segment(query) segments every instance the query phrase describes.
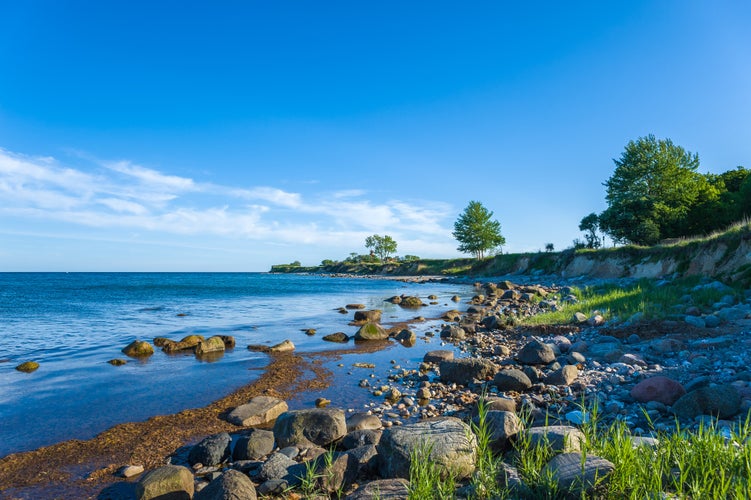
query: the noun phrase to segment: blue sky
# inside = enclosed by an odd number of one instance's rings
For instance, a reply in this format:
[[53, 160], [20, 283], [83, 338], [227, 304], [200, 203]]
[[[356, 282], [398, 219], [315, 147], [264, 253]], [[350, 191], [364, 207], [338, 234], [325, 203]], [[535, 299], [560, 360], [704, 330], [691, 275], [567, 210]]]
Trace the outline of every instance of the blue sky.
[[537, 251], [550, 241], [559, 249], [572, 245], [582, 216], [605, 208], [603, 184], [627, 141], [652, 133], [700, 154], [702, 172], [720, 172], [742, 165], [751, 168], [751, 3], [745, 1], [509, 2], [185, 2], [27, 1], [0, 5], [0, 271], [255, 271], [297, 259], [308, 265], [362, 251], [367, 234], [390, 234], [399, 242], [398, 253], [434, 257], [459, 256], [451, 232], [454, 220], [471, 199], [483, 202], [501, 223], [507, 252]]

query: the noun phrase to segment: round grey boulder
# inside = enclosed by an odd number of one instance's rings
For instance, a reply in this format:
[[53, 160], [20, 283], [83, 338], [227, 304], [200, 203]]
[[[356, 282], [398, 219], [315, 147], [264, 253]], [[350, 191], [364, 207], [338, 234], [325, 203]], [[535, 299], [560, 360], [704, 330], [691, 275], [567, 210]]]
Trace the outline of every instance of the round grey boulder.
[[437, 466], [442, 476], [453, 474], [458, 479], [469, 478], [474, 471], [477, 452], [477, 440], [468, 425], [454, 417], [439, 417], [391, 428], [385, 430], [378, 445], [380, 475], [384, 478], [409, 478], [412, 457], [423, 453], [428, 456], [421, 458], [429, 460]]
[[533, 385], [530, 379], [523, 371], [516, 369], [500, 370], [495, 376], [492, 383], [497, 387], [499, 391], [511, 391], [522, 392], [530, 388]]
[[347, 427], [344, 410], [329, 408], [316, 408], [312, 409], [289, 411], [284, 413], [277, 418], [273, 430], [274, 435], [279, 447], [296, 446], [303, 448], [308, 448], [316, 446], [326, 447], [344, 436], [347, 432]]
[[187, 500], [193, 498], [194, 490], [194, 479], [193, 475], [189, 469], [185, 467], [172, 465], [166, 465], [150, 471], [140, 478], [136, 485], [136, 496], [137, 500], [152, 500], [156, 499]]
[[548, 364], [555, 360], [555, 353], [551, 346], [536, 340], [533, 340], [525, 345], [520, 351], [517, 356], [518, 361], [523, 364], [533, 365], [538, 364]]
[[220, 464], [230, 457], [230, 448], [231, 438], [227, 432], [206, 437], [192, 448], [188, 457], [188, 462], [192, 465], [199, 463], [205, 466], [214, 466]]
[[255, 486], [248, 476], [234, 469], [228, 469], [195, 495], [194, 500], [256, 500], [257, 496]]

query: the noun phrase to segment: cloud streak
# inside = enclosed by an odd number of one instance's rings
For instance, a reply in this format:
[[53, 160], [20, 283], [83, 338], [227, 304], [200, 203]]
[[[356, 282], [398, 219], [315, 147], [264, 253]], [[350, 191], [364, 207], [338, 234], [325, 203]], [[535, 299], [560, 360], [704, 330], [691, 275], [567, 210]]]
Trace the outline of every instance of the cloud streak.
[[89, 159], [92, 164], [82, 168], [64, 165], [54, 158], [21, 155], [0, 148], [0, 218], [18, 218], [41, 222], [70, 224], [83, 228], [148, 231], [164, 235], [191, 235], [254, 240], [283, 245], [298, 244], [352, 247], [353, 241], [361, 242], [368, 234], [388, 232], [400, 242], [400, 248], [446, 249], [449, 230], [444, 226], [453, 211], [450, 205], [434, 202], [412, 203], [400, 200], [377, 202], [369, 199], [366, 191], [356, 189], [304, 195], [270, 186], [231, 187], [207, 183], [141, 166], [128, 161], [102, 161]]

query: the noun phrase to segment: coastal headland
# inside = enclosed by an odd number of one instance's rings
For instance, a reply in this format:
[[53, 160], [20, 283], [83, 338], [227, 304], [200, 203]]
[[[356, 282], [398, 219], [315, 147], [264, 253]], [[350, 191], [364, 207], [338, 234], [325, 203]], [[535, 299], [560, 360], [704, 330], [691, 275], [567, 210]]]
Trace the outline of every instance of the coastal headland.
[[[168, 493], [180, 498], [218, 498], [233, 491], [290, 498], [418, 498], [422, 480], [429, 479], [443, 498], [533, 498], [545, 492], [561, 498], [571, 495], [611, 498], [645, 494], [690, 495], [707, 460], [748, 454], [748, 416], [751, 405], [751, 294], [742, 280], [749, 269], [742, 264], [731, 270], [727, 265], [748, 254], [745, 236], [733, 249], [714, 252], [714, 274], [693, 273], [690, 265], [659, 279], [577, 277], [573, 279], [536, 273], [477, 280], [473, 296], [457, 297], [441, 318], [420, 318], [409, 324], [385, 324], [381, 333], [379, 312], [352, 308], [341, 318], [362, 323], [363, 336], [372, 331], [380, 340], [362, 340], [350, 348], [320, 353], [270, 352], [269, 364], [259, 380], [208, 406], [113, 427], [90, 440], [66, 442], [0, 459], [0, 498], [154, 498]], [[311, 404], [245, 426], [229, 414], [262, 398], [284, 401], [301, 396]], [[429, 345], [422, 359], [408, 366], [384, 361], [384, 341], [392, 345]], [[727, 465], [724, 487], [706, 476], [700, 488], [726, 488], [730, 497], [749, 491], [741, 460], [739, 467]], [[677, 454], [692, 440], [719, 446], [699, 459]], [[342, 397], [345, 386], [365, 394], [368, 402], [358, 408]], [[428, 287], [421, 297], [382, 297], [392, 303], [433, 300]], [[664, 475], [656, 487], [637, 465], [643, 459], [653, 474]], [[176, 479], [182, 477], [178, 490], [158, 490]], [[625, 476], [639, 477], [644, 484], [627, 483]], [[649, 466], [648, 456], [662, 457]]]

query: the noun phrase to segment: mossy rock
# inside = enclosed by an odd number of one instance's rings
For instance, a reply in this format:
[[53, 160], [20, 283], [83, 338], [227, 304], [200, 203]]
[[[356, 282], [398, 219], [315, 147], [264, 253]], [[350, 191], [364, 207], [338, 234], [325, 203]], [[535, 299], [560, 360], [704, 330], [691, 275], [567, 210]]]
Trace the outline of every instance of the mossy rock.
[[195, 334], [189, 335], [181, 339], [180, 343], [193, 347], [197, 346], [197, 345], [205, 340], [204, 336]]
[[355, 340], [380, 340], [387, 339], [389, 335], [387, 331], [380, 325], [375, 323], [366, 323], [358, 330], [354, 336]]
[[148, 357], [154, 354], [154, 350], [152, 346], [148, 342], [136, 340], [121, 350], [127, 356], [137, 358], [141, 358]]
[[16, 370], [27, 373], [29, 373], [33, 372], [39, 368], [39, 363], [32, 361], [26, 361], [16, 366]]
[[173, 343], [175, 342], [165, 337], [155, 337], [153, 340], [153, 345], [157, 347], [163, 347], [168, 344]]
[[349, 338], [344, 332], [336, 332], [322, 337], [324, 341], [343, 343], [348, 342]]
[[407, 308], [419, 308], [425, 305], [419, 297], [413, 296], [403, 296], [401, 302], [398, 304], [402, 307]]
[[108, 361], [107, 362], [112, 365], [115, 366], [120, 366], [125, 365], [128, 361], [124, 359], [120, 358], [116, 358]]
[[223, 339], [219, 336], [213, 336], [197, 344], [195, 352], [196, 356], [202, 356], [211, 353], [220, 352], [224, 352], [225, 348], [225, 344]]

